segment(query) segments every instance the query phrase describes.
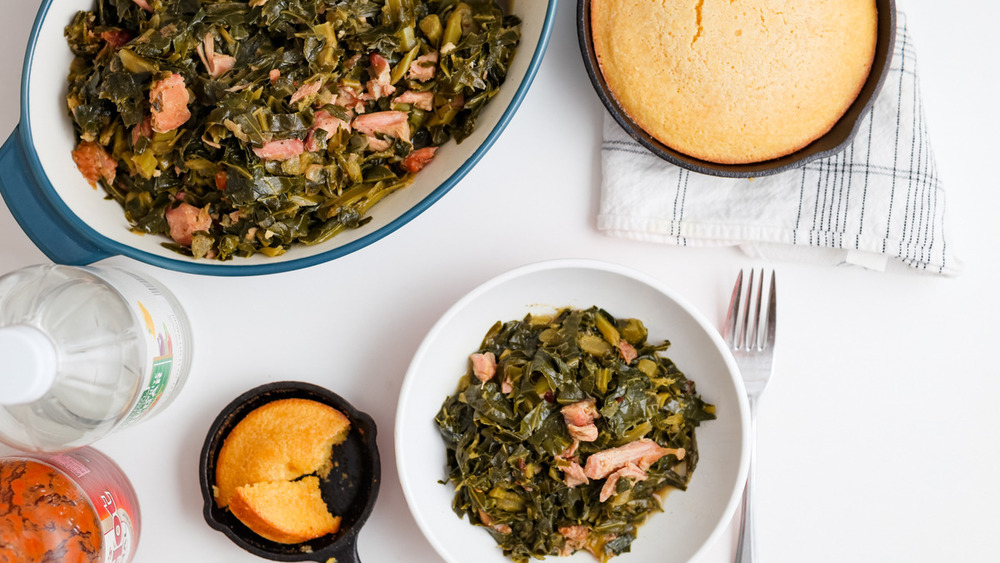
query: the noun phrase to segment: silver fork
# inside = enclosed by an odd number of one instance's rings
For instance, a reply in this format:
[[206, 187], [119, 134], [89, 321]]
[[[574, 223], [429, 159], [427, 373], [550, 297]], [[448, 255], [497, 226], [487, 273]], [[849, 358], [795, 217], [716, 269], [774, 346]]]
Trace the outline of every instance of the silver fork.
[[776, 328], [776, 288], [774, 272], [770, 276], [770, 287], [764, 308], [764, 272], [762, 268], [755, 293], [753, 269], [750, 273], [745, 295], [743, 300], [743, 271], [739, 273], [732, 295], [722, 335], [731, 348], [744, 381], [749, 404], [751, 441], [749, 470], [744, 491], [736, 559], [736, 563], [753, 563], [756, 559], [754, 531], [753, 504], [757, 404], [766, 387], [771, 375]]

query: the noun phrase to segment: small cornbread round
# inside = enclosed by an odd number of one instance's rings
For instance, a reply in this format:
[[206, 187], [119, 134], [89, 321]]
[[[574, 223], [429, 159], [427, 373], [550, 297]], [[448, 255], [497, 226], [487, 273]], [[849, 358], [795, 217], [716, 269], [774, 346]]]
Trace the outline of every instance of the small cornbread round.
[[229, 505], [230, 510], [237, 518], [258, 535], [275, 542], [287, 544], [299, 543], [337, 532], [342, 518], [332, 516], [322, 498], [318, 478], [314, 476], [308, 476], [300, 480], [264, 482], [237, 487]]
[[351, 424], [346, 416], [330, 406], [307, 399], [282, 399], [270, 402], [251, 411], [236, 425], [225, 439], [216, 463], [215, 498], [219, 507], [228, 507], [237, 487], [263, 482], [296, 480], [301, 476], [316, 473], [323, 477], [330, 471], [332, 446], [344, 442]]
[[855, 100], [869, 74], [875, 54], [877, 23], [875, 0], [679, 0], [665, 3], [647, 0], [591, 0], [591, 22], [594, 50], [603, 76], [614, 98], [632, 121], [666, 146], [698, 159], [723, 164], [743, 164], [766, 161], [796, 152], [829, 131]]

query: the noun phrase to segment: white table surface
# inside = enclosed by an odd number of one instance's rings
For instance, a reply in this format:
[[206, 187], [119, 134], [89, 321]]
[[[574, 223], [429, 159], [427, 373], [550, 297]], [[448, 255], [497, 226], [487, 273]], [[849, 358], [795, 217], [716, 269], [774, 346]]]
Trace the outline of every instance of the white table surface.
[[[857, 268], [776, 263], [781, 287], [780, 350], [773, 381], [762, 403], [758, 431], [758, 549], [765, 563], [1000, 561], [1000, 414], [1000, 363], [996, 359], [1000, 313], [1000, 183], [997, 179], [1000, 74], [996, 36], [1000, 4], [986, 0], [942, 4], [932, 0], [899, 0], [916, 41], [927, 120], [941, 176], [947, 188], [948, 238], [966, 267], [958, 278], [878, 273]], [[327, 386], [372, 415], [378, 424], [383, 480], [379, 501], [358, 542], [365, 562], [440, 562], [410, 515], [398, 483], [392, 440], [396, 401], [404, 373], [425, 332], [452, 303], [482, 281], [518, 265], [548, 259], [579, 256], [616, 262], [655, 276], [682, 294], [709, 318], [721, 322], [733, 278], [740, 267], [763, 266], [734, 249], [692, 249], [626, 241], [601, 235], [595, 227], [600, 175], [599, 154], [602, 107], [584, 72], [574, 25], [575, 1], [562, 0], [551, 45], [533, 86], [507, 130], [476, 168], [438, 203], [386, 239], [333, 262], [282, 275], [235, 279], [194, 276], [156, 269], [124, 259], [111, 259], [159, 277], [181, 298], [196, 330], [196, 361], [188, 383], [175, 403], [162, 415], [94, 444], [119, 462], [133, 481], [144, 513], [136, 561], [146, 563], [185, 561], [259, 562], [203, 522], [197, 476], [198, 455], [208, 427], [221, 408], [245, 390], [271, 380], [296, 379]], [[22, 57], [39, 0], [4, 0], [0, 28], [0, 135], [5, 136], [16, 126]], [[0, 203], [0, 273], [46, 261]], [[708, 563], [731, 561], [735, 545], [735, 525], [701, 561]]]

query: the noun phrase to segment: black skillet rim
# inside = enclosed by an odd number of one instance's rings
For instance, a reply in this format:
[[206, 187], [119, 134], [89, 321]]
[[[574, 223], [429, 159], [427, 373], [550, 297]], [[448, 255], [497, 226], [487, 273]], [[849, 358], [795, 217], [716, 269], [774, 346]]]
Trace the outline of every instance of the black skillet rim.
[[590, 0], [577, 0], [577, 27], [579, 43], [587, 73], [596, 92], [610, 114], [629, 136], [656, 156], [670, 163], [701, 174], [732, 178], [750, 178], [767, 176], [798, 168], [812, 161], [834, 155], [842, 151], [853, 141], [863, 120], [869, 113], [882, 87], [892, 62], [896, 31], [896, 0], [875, 0], [878, 11], [876, 51], [870, 73], [857, 98], [830, 131], [800, 150], [780, 158], [757, 163], [743, 164], [718, 164], [694, 158], [670, 148], [651, 136], [631, 120], [610, 93], [599, 67], [594, 49], [591, 35]]

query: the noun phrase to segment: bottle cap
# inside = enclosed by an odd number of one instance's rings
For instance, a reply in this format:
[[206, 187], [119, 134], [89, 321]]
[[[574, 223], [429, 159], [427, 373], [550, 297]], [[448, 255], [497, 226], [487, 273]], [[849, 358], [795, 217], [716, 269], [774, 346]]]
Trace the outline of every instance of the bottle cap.
[[58, 367], [57, 352], [53, 343], [46, 334], [36, 328], [26, 325], [13, 325], [0, 328], [0, 400], [0, 404], [9, 405], [28, 403], [41, 398], [54, 382]]

